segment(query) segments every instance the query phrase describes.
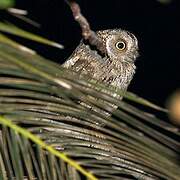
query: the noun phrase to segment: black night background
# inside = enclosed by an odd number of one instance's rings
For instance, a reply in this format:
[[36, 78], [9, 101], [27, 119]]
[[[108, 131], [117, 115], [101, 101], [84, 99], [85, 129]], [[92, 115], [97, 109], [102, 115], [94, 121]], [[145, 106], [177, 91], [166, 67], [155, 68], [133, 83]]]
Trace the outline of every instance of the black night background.
[[[113, 28], [120, 28], [128, 30], [134, 33], [137, 37], [139, 41], [140, 55], [136, 63], [137, 67], [137, 72], [129, 88], [129, 90], [159, 105], [164, 106], [167, 98], [173, 92], [179, 87], [179, 73], [180, 61], [179, 57], [180, 47], [180, 32], [179, 23], [180, 1], [172, 1], [171, 3], [163, 4], [156, 0], [134, 0], [110, 0], [103, 1], [91, 0], [85, 0], [83, 1], [78, 1], [83, 13], [90, 23], [92, 29], [97, 30]], [[62, 43], [65, 47], [65, 49], [61, 50], [20, 39], [18, 39], [20, 42], [33, 48], [45, 57], [50, 58], [59, 63], [63, 63], [68, 56], [70, 56], [73, 51], [79, 43], [81, 36], [81, 31], [78, 23], [74, 21], [71, 11], [67, 5], [63, 0], [16, 0], [16, 8], [26, 9], [29, 12], [28, 17], [41, 24], [41, 28], [37, 28], [10, 17], [11, 21], [23, 28], [32, 32], [37, 33], [52, 40]]]

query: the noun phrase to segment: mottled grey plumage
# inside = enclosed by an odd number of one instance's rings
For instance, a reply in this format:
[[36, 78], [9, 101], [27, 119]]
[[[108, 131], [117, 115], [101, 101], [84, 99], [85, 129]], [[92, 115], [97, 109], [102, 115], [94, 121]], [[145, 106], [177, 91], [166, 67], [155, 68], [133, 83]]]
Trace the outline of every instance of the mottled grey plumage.
[[88, 77], [93, 78], [101, 82], [106, 82], [106, 84], [109, 84], [119, 88], [122, 90], [126, 90], [129, 84], [132, 79], [135, 72], [135, 68], [134, 62], [138, 55], [138, 43], [136, 37], [132, 34], [126, 31], [119, 29], [111, 29], [107, 30], [97, 31], [98, 38], [102, 40], [106, 49], [107, 53], [103, 56], [94, 48], [93, 48], [81, 41], [80, 45], [78, 46], [71, 56], [63, 65], [64, 67], [69, 68], [83, 75], [87, 75]]
[[[81, 75], [85, 75], [90, 78], [94, 78], [97, 81], [104, 82], [108, 85], [112, 85], [120, 89], [125, 92], [129, 84], [133, 77], [136, 68], [134, 64], [135, 60], [138, 55], [138, 43], [136, 37], [132, 34], [126, 31], [119, 29], [108, 29], [110, 30], [97, 31], [97, 35], [103, 43], [106, 48], [106, 55], [101, 55], [97, 49], [81, 41], [80, 45], [76, 49], [71, 56], [63, 65], [65, 67], [73, 70], [77, 72]], [[86, 104], [81, 102], [81, 104], [95, 111], [109, 116], [110, 114], [96, 107], [92, 107]], [[103, 101], [112, 111], [118, 107], [114, 105]], [[123, 97], [119, 96], [117, 97], [121, 99]], [[103, 100], [97, 100], [102, 101]]]

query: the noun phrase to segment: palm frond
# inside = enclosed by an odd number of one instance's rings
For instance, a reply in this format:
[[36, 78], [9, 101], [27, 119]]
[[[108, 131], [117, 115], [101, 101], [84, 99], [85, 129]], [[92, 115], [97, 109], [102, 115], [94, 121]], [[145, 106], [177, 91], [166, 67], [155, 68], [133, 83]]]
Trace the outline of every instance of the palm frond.
[[[77, 161], [80, 165], [95, 175], [98, 179], [130, 179], [134, 178], [141, 179], [179, 179], [180, 176], [178, 160], [180, 143], [178, 141], [180, 134], [177, 128], [169, 123], [139, 109], [125, 101], [119, 101], [117, 96], [122, 95], [121, 91], [116, 91], [111, 87], [107, 87], [103, 84], [98, 84], [94, 81], [80, 77], [75, 73], [63, 68], [59, 65], [40, 56], [29, 52], [23, 51], [16, 47], [1, 41], [0, 48], [0, 114], [25, 128], [34, 134], [40, 137], [43, 141]], [[82, 179], [82, 176], [73, 168], [70, 165], [58, 160], [54, 156], [22, 136], [15, 134], [13, 130], [1, 126], [0, 169], [3, 178], [10, 178], [10, 177], [35, 179]], [[159, 109], [164, 110], [154, 105], [147, 101], [129, 93], [124, 96], [129, 100]], [[81, 101], [92, 107], [97, 107], [108, 113], [112, 113], [111, 118], [82, 105]], [[118, 110], [114, 111], [107, 103], [118, 105]], [[101, 99], [102, 101], [96, 101], [93, 99]]]
[[[53, 158], [52, 154], [58, 157], [69, 164], [69, 165], [73, 167], [79, 171], [83, 174], [88, 178], [93, 180], [97, 180], [97, 178], [95, 177], [90, 173], [85, 170], [78, 164], [74, 161], [70, 159], [63, 153], [61, 153], [53, 148], [52, 146], [49, 146], [46, 144], [39, 138], [23, 128], [20, 127], [16, 125], [6, 118], [0, 117], [0, 122], [7, 127], [11, 128], [10, 135], [5, 136], [5, 138], [1, 137], [4, 141], [8, 136], [7, 141], [10, 142], [11, 140], [9, 137], [12, 135], [12, 147], [10, 147], [10, 153], [12, 161], [12, 164], [15, 166], [14, 171], [17, 178], [18, 179], [23, 179], [23, 166], [22, 161], [18, 161], [20, 158], [21, 160], [20, 154], [21, 150], [23, 154], [24, 155], [24, 153], [28, 153], [28, 149], [25, 149], [29, 146], [24, 147], [25, 144], [23, 145], [20, 138], [19, 138], [16, 133], [19, 133], [20, 135], [21, 133], [22, 137], [25, 137], [31, 140], [36, 144], [40, 146], [39, 150], [41, 147], [42, 148], [48, 151]], [[23, 155], [25, 161], [24, 162], [25, 168], [27, 168], [27, 171], [29, 175], [30, 180], [31, 179], [35, 177], [33, 174], [32, 168], [33, 168], [30, 156], [24, 156]], [[53, 167], [46, 166], [48, 168], [46, 172], [48, 172], [47, 175], [49, 175], [49, 179], [51, 177], [50, 174], [49, 167], [52, 171], [53, 169], [54, 162], [53, 164], [51, 163], [50, 165]], [[14, 132], [14, 131], [16, 132], [15, 134]], [[8, 144], [11, 145], [11, 143]], [[7, 176], [3, 177], [6, 178], [6, 177]]]
[[47, 39], [38, 35], [32, 34], [34, 33], [28, 32], [26, 31], [21, 29], [14, 25], [13, 24], [0, 22], [0, 31], [11, 34], [24, 38], [34, 41], [45, 44], [46, 45], [48, 45], [62, 49], [63, 49], [63, 45], [60, 44], [53, 41]]

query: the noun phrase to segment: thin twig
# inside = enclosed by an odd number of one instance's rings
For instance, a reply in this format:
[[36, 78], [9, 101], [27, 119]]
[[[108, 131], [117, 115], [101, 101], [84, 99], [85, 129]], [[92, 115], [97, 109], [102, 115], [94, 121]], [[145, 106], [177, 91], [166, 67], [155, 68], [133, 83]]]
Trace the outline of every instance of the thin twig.
[[103, 43], [97, 36], [95, 32], [91, 30], [90, 26], [86, 18], [81, 14], [81, 10], [80, 7], [75, 1], [71, 0], [65, 0], [66, 2], [70, 7], [73, 14], [74, 19], [78, 22], [80, 26], [82, 31], [82, 35], [84, 39], [89, 41], [90, 45], [96, 46], [97, 49], [103, 54], [107, 53], [106, 52], [106, 50]]

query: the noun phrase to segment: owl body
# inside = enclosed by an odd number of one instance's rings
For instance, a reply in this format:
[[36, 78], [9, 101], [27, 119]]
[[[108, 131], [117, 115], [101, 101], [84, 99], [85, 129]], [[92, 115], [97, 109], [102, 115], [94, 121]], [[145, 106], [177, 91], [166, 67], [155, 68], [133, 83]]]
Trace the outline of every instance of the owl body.
[[88, 78], [92, 78], [99, 82], [104, 82], [108, 85], [112, 85], [124, 91], [126, 90], [129, 84], [133, 77], [136, 68], [134, 64], [135, 60], [138, 55], [138, 45], [136, 37], [132, 34], [126, 31], [119, 29], [111, 29], [107, 30], [97, 31], [98, 38], [102, 41], [104, 46], [106, 49], [106, 53], [102, 55], [98, 50], [87, 43], [82, 41], [67, 61], [62, 65], [65, 67], [74, 71], [75, 71], [81, 75], [87, 76]]

